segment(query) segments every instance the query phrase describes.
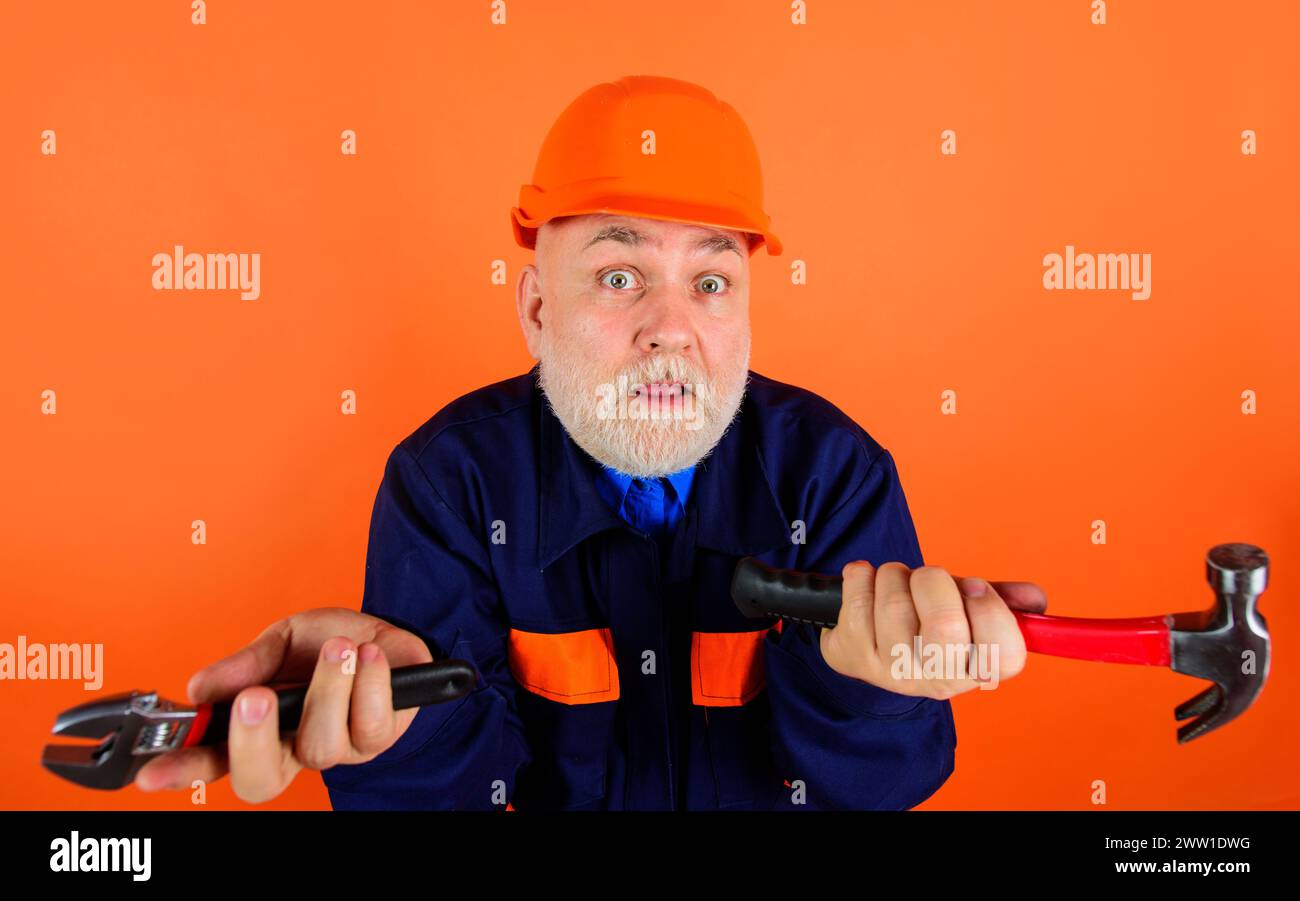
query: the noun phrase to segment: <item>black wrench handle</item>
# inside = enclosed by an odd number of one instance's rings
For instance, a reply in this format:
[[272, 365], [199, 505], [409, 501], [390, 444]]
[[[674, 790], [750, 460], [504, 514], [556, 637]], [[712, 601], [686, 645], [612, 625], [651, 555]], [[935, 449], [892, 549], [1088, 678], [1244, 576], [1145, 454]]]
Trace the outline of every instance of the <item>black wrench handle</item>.
[[[451, 659], [396, 668], [390, 672], [394, 711], [442, 703], [462, 697], [472, 691], [477, 679], [473, 666], [466, 661]], [[227, 740], [234, 698], [198, 706], [196, 717], [183, 743], [184, 747], [220, 745]], [[278, 723], [281, 734], [295, 733], [299, 725], [308, 684], [274, 688], [278, 702]]]

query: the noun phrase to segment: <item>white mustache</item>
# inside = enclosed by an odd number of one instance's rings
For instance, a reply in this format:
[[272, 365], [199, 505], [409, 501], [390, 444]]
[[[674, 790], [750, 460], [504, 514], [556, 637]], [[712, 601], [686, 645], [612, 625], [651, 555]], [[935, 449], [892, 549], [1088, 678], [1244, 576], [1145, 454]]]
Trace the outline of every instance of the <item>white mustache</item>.
[[671, 363], [650, 366], [636, 365], [616, 374], [613, 381], [619, 383], [625, 382], [634, 387], [643, 387], [650, 384], [682, 384], [688, 386], [706, 383], [706, 377], [695, 366], [679, 360]]

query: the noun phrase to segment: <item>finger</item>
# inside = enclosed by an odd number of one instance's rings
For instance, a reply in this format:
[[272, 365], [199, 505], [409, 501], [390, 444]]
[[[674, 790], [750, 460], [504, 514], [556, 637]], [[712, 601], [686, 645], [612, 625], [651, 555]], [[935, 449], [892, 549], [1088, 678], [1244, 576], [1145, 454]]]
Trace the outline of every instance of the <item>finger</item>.
[[905, 654], [911, 660], [914, 636], [918, 634], [919, 623], [910, 588], [911, 569], [900, 562], [884, 563], [876, 572], [876, 637], [878, 653], [882, 661], [891, 662], [897, 660], [899, 654]]
[[261, 803], [278, 795], [293, 777], [299, 768], [287, 750], [288, 742], [279, 738], [277, 697], [274, 691], [264, 686], [252, 686], [241, 691], [234, 699], [227, 740], [232, 790], [247, 803]]
[[353, 681], [350, 717], [350, 740], [354, 756], [365, 760], [377, 755], [387, 749], [395, 739], [395, 713], [393, 709], [390, 668], [382, 649], [376, 643], [368, 642], [358, 647], [358, 671]]
[[348, 721], [357, 663], [356, 646], [348, 637], [338, 636], [329, 639], [322, 645], [315, 672], [308, 687], [294, 747], [297, 759], [309, 769], [323, 770], [345, 761], [351, 756], [352, 747]]
[[979, 684], [969, 676], [969, 658], [971, 647], [971, 631], [962, 594], [952, 576], [942, 567], [924, 566], [912, 571], [910, 581], [911, 592], [920, 625], [919, 629], [923, 656], [941, 655], [940, 678], [926, 678], [938, 697], [950, 697], [972, 689]]
[[874, 637], [874, 568], [868, 561], [852, 561], [842, 568], [841, 606], [838, 614], [836, 628], [843, 628], [845, 633], [851, 633], [855, 638]]
[[228, 772], [228, 759], [224, 748], [195, 747], [177, 750], [160, 755], [146, 763], [138, 772], [135, 778], [135, 784], [141, 791], [177, 790], [191, 788], [194, 781], [215, 782]]
[[970, 666], [970, 675], [982, 682], [994, 682], [1013, 677], [1023, 669], [1027, 655], [1024, 638], [1014, 615], [995, 589], [986, 582], [985, 589], [974, 596], [965, 594], [967, 580], [963, 580], [966, 610], [975, 649]]
[[971, 578], [973, 588], [976, 582], [980, 585], [992, 585], [1004, 602], [1011, 608], [1034, 613], [1044, 613], [1047, 607], [1047, 599], [1044, 590], [1035, 583], [1024, 581], [987, 581], [973, 577], [957, 577], [959, 584], [966, 578]]
[[962, 594], [953, 578], [942, 567], [925, 566], [911, 571], [910, 588], [923, 640], [949, 644], [969, 644], [970, 632]]
[[874, 627], [872, 610], [874, 574], [872, 565], [865, 561], [852, 561], [842, 568], [841, 602], [835, 627], [820, 629], [820, 642], [823, 658], [833, 670], [868, 681], [875, 670], [873, 633]]
[[187, 693], [192, 704], [228, 698], [245, 687], [271, 681], [280, 671], [292, 634], [289, 619], [277, 621], [268, 627], [248, 646], [196, 672], [188, 682]]

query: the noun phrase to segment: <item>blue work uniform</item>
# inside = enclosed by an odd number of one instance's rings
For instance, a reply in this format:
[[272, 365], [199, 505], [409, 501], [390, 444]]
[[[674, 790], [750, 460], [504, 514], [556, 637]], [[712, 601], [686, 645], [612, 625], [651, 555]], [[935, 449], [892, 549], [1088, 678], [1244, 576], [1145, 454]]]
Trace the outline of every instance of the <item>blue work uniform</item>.
[[747, 554], [782, 568], [837, 574], [848, 561], [924, 563], [893, 457], [835, 406], [811, 392], [751, 372], [740, 412], [714, 450], [689, 471], [658, 481], [660, 514], [645, 517], [646, 498], [614, 508], [630, 489], [575, 444], [544, 400], [535, 366], [529, 373], [473, 391], [449, 404], [402, 441], [389, 455], [372, 514], [361, 610], [421, 635], [436, 658], [465, 659], [478, 670], [479, 684], [463, 699], [422, 708], [395, 745], [367, 763], [325, 769], [323, 777], [335, 809], [906, 809], [931, 796], [953, 772], [956, 737], [950, 702], [900, 695], [831, 670], [812, 626], [747, 619], [729, 597], [734, 564]]

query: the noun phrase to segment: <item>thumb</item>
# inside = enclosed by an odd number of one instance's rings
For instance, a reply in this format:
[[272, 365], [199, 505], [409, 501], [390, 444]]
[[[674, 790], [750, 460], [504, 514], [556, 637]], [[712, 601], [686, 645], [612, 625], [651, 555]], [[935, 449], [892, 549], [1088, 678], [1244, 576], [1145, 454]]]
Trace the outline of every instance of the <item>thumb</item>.
[[1044, 613], [1047, 607], [1047, 598], [1042, 588], [1035, 583], [1024, 581], [989, 581], [974, 577], [955, 577], [958, 585], [964, 597], [979, 597], [991, 590], [1012, 609], [1035, 613]]

